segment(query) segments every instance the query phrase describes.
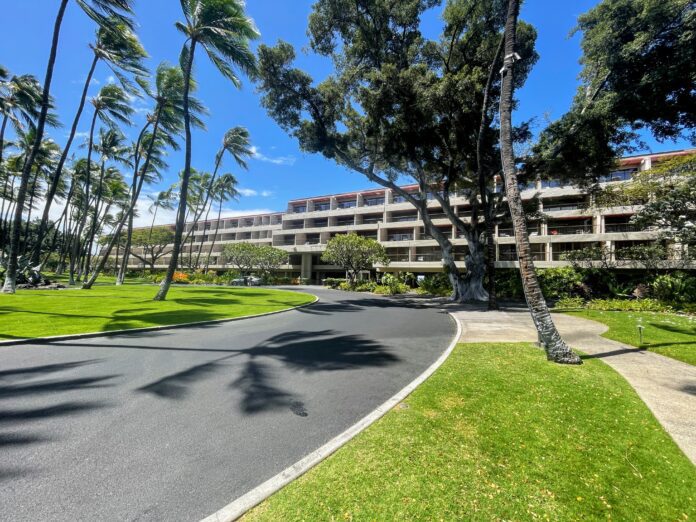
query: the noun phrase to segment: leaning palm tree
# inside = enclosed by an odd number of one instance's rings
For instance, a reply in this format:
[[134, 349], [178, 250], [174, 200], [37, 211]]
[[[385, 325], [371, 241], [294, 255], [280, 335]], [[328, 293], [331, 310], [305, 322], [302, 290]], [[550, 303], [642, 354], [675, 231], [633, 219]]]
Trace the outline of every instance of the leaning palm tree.
[[[183, 128], [184, 110], [184, 75], [179, 67], [173, 67], [163, 63], [158, 67], [155, 79], [155, 89], [153, 90], [143, 81], [138, 81], [149, 97], [155, 101], [155, 107], [147, 117], [147, 121], [140, 133], [134, 148], [133, 171], [133, 183], [131, 187], [130, 202], [119, 217], [105, 249], [105, 253], [87, 282], [83, 283], [83, 289], [91, 289], [98, 276], [105, 267], [113, 247], [121, 244], [121, 231], [135, 210], [144, 183], [155, 167], [163, 166], [164, 147], [177, 148], [175, 137]], [[189, 113], [191, 125], [203, 126], [198, 114], [206, 112], [198, 100], [189, 95]], [[191, 84], [191, 89], [195, 89], [195, 84]], [[144, 158], [142, 168], [140, 162]]]
[[[8, 260], [3, 289], [3, 293], [15, 293], [19, 243], [22, 220], [22, 210], [26, 196], [27, 187], [35, 159], [41, 146], [50, 107], [50, 91], [62, 24], [69, 0], [60, 0], [58, 12], [54, 22], [51, 45], [41, 100], [41, 108], [36, 123], [36, 136], [32, 151], [23, 166], [17, 197], [18, 203], [13, 219], [13, 223], [8, 252]], [[101, 25], [106, 26], [107, 18], [117, 16], [125, 23], [132, 27], [132, 23], [127, 15], [132, 12], [133, 0], [75, 0], [87, 15]]]
[[180, 0], [186, 21], [177, 23], [177, 28], [185, 35], [186, 39], [180, 57], [181, 66], [184, 71], [184, 116], [186, 144], [185, 149], [185, 162], [172, 253], [168, 269], [154, 300], [165, 300], [177, 266], [182, 243], [187, 205], [188, 186], [191, 170], [192, 148], [191, 125], [189, 110], [189, 97], [195, 53], [198, 46], [202, 47], [218, 70], [236, 86], [241, 84], [235, 68], [248, 75], [255, 75], [257, 62], [249, 46], [249, 41], [260, 36], [252, 20], [245, 15], [243, 0]]
[[218, 202], [218, 210], [215, 230], [213, 236], [206, 260], [204, 270], [207, 273], [214, 248], [217, 238], [220, 223], [223, 204], [228, 201], [235, 199], [240, 195], [236, 188], [237, 186], [237, 180], [232, 174], [226, 173], [216, 180], [214, 188], [214, 200]]
[[102, 204], [106, 194], [105, 189], [108, 185], [109, 180], [119, 176], [121, 172], [107, 169], [107, 162], [114, 161], [124, 164], [128, 162], [126, 156], [128, 148], [125, 145], [125, 136], [116, 128], [110, 127], [106, 129], [101, 128], [99, 132], [99, 138], [94, 147], [95, 151], [100, 154], [100, 173], [96, 192], [91, 224], [86, 251], [86, 256], [84, 265], [85, 269], [85, 277], [89, 270], [91, 259], [91, 254], [99, 225]]
[[551, 317], [537, 277], [533, 261], [524, 212], [517, 178], [513, 146], [512, 112], [513, 106], [514, 72], [517, 20], [519, 9], [519, 0], [509, 0], [507, 18], [505, 29], [505, 47], [503, 67], [501, 70], [502, 78], [500, 102], [500, 134], [501, 154], [505, 183], [506, 196], [513, 222], [520, 269], [524, 292], [531, 315], [539, 336], [539, 340], [546, 352], [548, 359], [557, 363], [572, 364], [580, 364], [581, 360], [565, 343], [558, 332]]
[[83, 87], [81, 96], [61, 158], [53, 174], [46, 198], [42, 219], [37, 232], [39, 246], [34, 252], [32, 261], [37, 262], [41, 243], [48, 228], [49, 220], [49, 214], [63, 170], [71, 149], [86, 102], [93, 75], [99, 62], [105, 63], [129, 92], [133, 88], [124, 73], [134, 74], [138, 78], [147, 76], [148, 72], [143, 62], [147, 55], [137, 36], [133, 33], [127, 23], [116, 17], [112, 17], [107, 20], [108, 25], [99, 27], [96, 33], [95, 43], [90, 46], [93, 52], [92, 61]]
[[166, 210], [172, 210], [175, 208], [171, 189], [161, 191], [155, 194], [150, 194], [147, 196], [151, 203], [148, 210], [153, 216], [148, 235], [148, 240], [150, 239], [155, 225], [157, 216], [159, 209]]
[[119, 123], [123, 125], [130, 125], [129, 117], [133, 114], [133, 109], [130, 105], [129, 95], [119, 86], [111, 84], [103, 87], [97, 96], [90, 100], [94, 108], [88, 139], [87, 163], [82, 212], [79, 219], [76, 233], [73, 240], [72, 249], [72, 255], [70, 261], [69, 284], [74, 285], [74, 276], [80, 250], [82, 232], [88, 216], [90, 196], [92, 160], [92, 154], [94, 146], [94, 135], [97, 119], [110, 126], [114, 127]]

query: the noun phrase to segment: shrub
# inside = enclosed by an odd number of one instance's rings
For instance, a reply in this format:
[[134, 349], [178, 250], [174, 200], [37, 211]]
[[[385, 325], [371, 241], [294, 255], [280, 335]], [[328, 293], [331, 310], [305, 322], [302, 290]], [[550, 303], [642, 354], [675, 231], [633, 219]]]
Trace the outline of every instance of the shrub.
[[666, 274], [657, 276], [651, 285], [652, 292], [655, 298], [663, 301], [672, 302], [676, 304], [696, 303], [696, 277], [687, 274], [683, 272], [677, 272], [672, 274]]
[[361, 292], [373, 292], [377, 285], [377, 283], [373, 281], [363, 281], [365, 282], [360, 282], [354, 287], [354, 291]]
[[419, 293], [424, 294], [429, 294], [439, 296], [449, 296], [452, 292], [452, 288], [448, 276], [443, 273], [438, 273], [426, 276], [418, 282], [419, 288]]
[[498, 296], [513, 299], [521, 299], [524, 297], [520, 273], [518, 269], [498, 269], [495, 271], [496, 283], [496, 291]]
[[538, 271], [538, 279], [544, 295], [545, 299], [560, 299], [586, 293], [582, 287], [583, 281], [582, 275], [574, 267], [563, 267], [551, 268]]
[[630, 300], [624, 299], [596, 299], [587, 303], [587, 309], [605, 311], [622, 311], [645, 312], [674, 312], [673, 307], [655, 299], [634, 299]]
[[396, 295], [408, 292], [410, 288], [405, 284], [400, 281], [398, 277], [388, 273], [382, 277], [382, 286], [387, 288], [387, 292], [377, 292], [377, 287], [373, 290], [377, 293], [384, 293], [387, 295]]
[[183, 284], [187, 284], [189, 281], [189, 275], [183, 272], [175, 272], [172, 281], [175, 283]]
[[567, 297], [561, 299], [556, 303], [554, 308], [557, 309], [570, 310], [581, 309], [585, 307], [585, 300], [580, 297]]
[[348, 282], [343, 282], [339, 284], [338, 289], [344, 291], [349, 291], [354, 290]]
[[346, 282], [346, 278], [325, 278], [323, 281], [323, 285], [333, 289], [337, 289], [341, 283]]

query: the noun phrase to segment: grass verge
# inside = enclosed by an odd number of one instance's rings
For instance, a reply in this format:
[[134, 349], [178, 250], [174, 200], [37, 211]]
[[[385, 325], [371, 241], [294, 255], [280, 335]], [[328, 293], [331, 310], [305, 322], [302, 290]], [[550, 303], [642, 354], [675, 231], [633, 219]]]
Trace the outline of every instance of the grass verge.
[[668, 436], [625, 380], [599, 360], [588, 360], [580, 368], [548, 364], [542, 352], [528, 344], [460, 344], [445, 364], [406, 400], [404, 408], [397, 407], [331, 457], [247, 514], [244, 521], [309, 520], [572, 520], [683, 520], [696, 514], [696, 469]]
[[[610, 328], [603, 336], [607, 338], [654, 352], [696, 366], [696, 317], [672, 314], [651, 312], [633, 312], [611, 311], [584, 310], [566, 313], [597, 321], [606, 325]], [[643, 335], [643, 344], [640, 343], [638, 328], [639, 323], [644, 326]]]
[[99, 285], [90, 290], [73, 289], [67, 290], [35, 290], [19, 291], [14, 295], [0, 294], [0, 340], [19, 339], [156, 326], [239, 317], [282, 310], [314, 301], [314, 297], [309, 294], [260, 288], [220, 287], [185, 287], [173, 286], [165, 302], [156, 302], [152, 300], [157, 290], [157, 286], [128, 284], [120, 287]]

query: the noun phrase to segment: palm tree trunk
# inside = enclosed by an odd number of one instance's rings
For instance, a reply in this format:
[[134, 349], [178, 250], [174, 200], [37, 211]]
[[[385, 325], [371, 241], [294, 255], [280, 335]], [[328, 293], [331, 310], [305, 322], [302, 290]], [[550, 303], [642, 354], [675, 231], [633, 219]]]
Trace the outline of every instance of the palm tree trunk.
[[211, 257], [213, 252], [217, 237], [218, 233], [221, 216], [221, 212], [223, 203], [223, 200], [221, 196], [220, 200], [218, 212], [217, 217], [216, 226], [213, 238], [208, 254], [206, 262], [204, 271], [207, 275], [208, 271]]
[[[5, 223], [4, 216], [6, 203], [5, 198], [7, 193], [10, 177], [8, 173], [3, 182], [3, 188], [0, 197], [2, 200], [0, 208], [0, 249], [4, 250], [4, 242], [5, 236], [4, 231]], [[0, 168], [3, 162], [4, 142], [4, 137], [9, 116], [6, 114], [3, 119], [0, 129]]]
[[500, 109], [500, 133], [501, 155], [505, 180], [506, 195], [513, 221], [520, 269], [525, 296], [534, 323], [539, 335], [540, 342], [545, 350], [549, 360], [565, 364], [581, 364], [581, 360], [565, 343], [555, 327], [539, 284], [531, 254], [531, 250], [516, 172], [512, 134], [512, 117], [514, 81], [514, 70], [517, 20], [519, 9], [519, 0], [509, 0], [505, 32], [505, 43], [504, 64], [501, 72], [502, 78]]
[[36, 126], [36, 136], [31, 152], [24, 165], [22, 173], [9, 245], [8, 264], [2, 293], [16, 293], [16, 279], [18, 263], [18, 253], [24, 203], [29, 179], [34, 163], [42, 142], [50, 103], [50, 91], [62, 22], [69, 0], [61, 0], [59, 9], [54, 26], [52, 43], [43, 90], [41, 110]]
[[90, 129], [87, 158], [86, 175], [84, 194], [84, 200], [83, 207], [78, 224], [76, 233], [73, 240], [69, 279], [71, 285], [74, 284], [74, 277], [75, 269], [80, 260], [78, 258], [80, 253], [81, 239], [82, 233], [88, 217], [89, 209], [91, 174], [91, 159], [93, 148], [93, 144], [94, 132], [99, 111], [95, 110]]
[[183, 107], [185, 124], [185, 136], [186, 140], [185, 149], [185, 165], [180, 190], [180, 200], [177, 215], [175, 234], [170, 262], [165, 276], [155, 297], [154, 300], [159, 301], [166, 300], [167, 294], [171, 285], [177, 266], [182, 243], [181, 242], [185, 223], [185, 219], [187, 207], [188, 189], [191, 170], [192, 149], [191, 122], [189, 100], [192, 70], [196, 46], [196, 40], [194, 37], [191, 41], [188, 59], [185, 70]]
[[126, 237], [126, 242], [124, 248], [122, 260], [117, 276], [116, 283], [117, 286], [123, 285], [128, 267], [128, 264], [130, 256], [133, 228], [134, 214], [132, 211], [129, 215]]
[[37, 231], [37, 242], [32, 255], [32, 263], [38, 263], [40, 255], [41, 246], [48, 227], [50, 209], [56, 195], [63, 169], [73, 143], [85, 104], [91, 82], [99, 59], [95, 53], [83, 89], [80, 101], [72, 125], [71, 130], [55, 171], [51, 177], [48, 188], [42, 218]]
[[30, 225], [33, 207], [36, 191], [39, 173], [37, 169], [30, 185], [31, 189], [28, 189], [29, 193], [30, 193], [29, 200], [27, 207], [27, 217], [24, 230], [24, 242], [22, 248], [22, 255], [25, 255], [27, 250], [29, 247], [30, 236], [29, 238], [30, 230]]
[[[114, 245], [118, 245], [117, 250], [115, 269], [117, 270], [119, 266], [118, 259], [118, 251], [120, 247], [119, 237], [126, 220], [130, 218], [135, 210], [136, 204], [144, 183], [146, 173], [149, 169], [151, 157], [157, 137], [161, 114], [163, 107], [160, 105], [157, 110], [152, 135], [145, 162], [142, 168], [138, 181], [136, 189], [131, 195], [131, 200], [128, 208], [123, 214], [112, 232], [112, 237], [107, 246], [102, 257], [92, 273], [89, 279], [83, 283], [82, 289], [91, 289], [98, 276], [104, 269]], [[134, 177], [138, 177], [139, 156], [135, 164]], [[140, 142], [144, 132], [143, 132], [137, 141]], [[136, 146], [136, 151], [140, 148]]]
[[97, 225], [99, 217], [103, 190], [103, 181], [105, 173], [105, 161], [102, 159], [99, 180], [95, 203], [95, 209], [90, 230], [88, 247], [87, 249], [85, 265], [85, 278], [89, 273], [91, 258], [91, 254], [97, 229]]
[[[196, 269], [200, 268], [199, 267], [200, 257], [202, 252], [203, 246], [204, 241], [201, 241], [198, 250], [195, 265]], [[205, 232], [206, 232], [205, 228], [208, 221], [209, 215], [212, 208], [213, 201], [208, 206], [204, 220], [204, 234], [203, 238], [205, 238]], [[211, 186], [211, 192], [212, 190], [212, 184]]]

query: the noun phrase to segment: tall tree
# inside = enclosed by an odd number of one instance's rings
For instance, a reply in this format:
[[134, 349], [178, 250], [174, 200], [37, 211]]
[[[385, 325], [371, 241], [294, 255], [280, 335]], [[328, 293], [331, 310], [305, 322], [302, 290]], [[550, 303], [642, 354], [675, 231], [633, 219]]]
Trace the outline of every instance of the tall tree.
[[186, 37], [180, 60], [184, 75], [184, 98], [183, 102], [185, 130], [185, 161], [173, 247], [170, 263], [155, 300], [165, 300], [176, 269], [181, 249], [187, 206], [188, 187], [191, 170], [192, 144], [189, 99], [195, 53], [199, 45], [204, 49], [212, 62], [220, 72], [236, 86], [240, 84], [235, 68], [253, 76], [256, 72], [255, 58], [249, 47], [249, 41], [260, 36], [252, 20], [245, 15], [243, 0], [181, 0], [181, 6], [186, 21], [177, 23], [177, 27]]
[[119, 86], [111, 84], [103, 87], [97, 96], [91, 100], [94, 110], [89, 132], [86, 173], [83, 192], [83, 207], [79, 217], [77, 231], [73, 238], [72, 253], [70, 261], [69, 284], [75, 285], [75, 271], [79, 263], [79, 259], [82, 233], [88, 217], [91, 184], [92, 156], [94, 141], [94, 135], [97, 119], [112, 127], [118, 124], [125, 125], [130, 125], [129, 117], [133, 113], [128, 94]]
[[[69, 156], [71, 149], [87, 99], [88, 93], [96, 67], [101, 62], [105, 63], [121, 81], [125, 88], [131, 91], [131, 84], [124, 74], [126, 73], [142, 77], [148, 74], [143, 62], [147, 54], [136, 36], [131, 30], [128, 23], [122, 20], [122, 17], [111, 17], [105, 20], [107, 25], [100, 26], [96, 33], [95, 43], [89, 47], [92, 49], [92, 59], [82, 91], [81, 96], [63, 152], [52, 178], [47, 194], [42, 218], [38, 232], [38, 244], [42, 241], [49, 224], [49, 214], [63, 171], [65, 163]], [[39, 244], [35, 249], [33, 255], [33, 261], [38, 263]]]
[[214, 182], [213, 191], [213, 202], [218, 201], [218, 210], [215, 228], [213, 234], [213, 236], [205, 263], [205, 272], [207, 272], [218, 234], [221, 218], [222, 208], [224, 203], [230, 200], [238, 197], [239, 193], [236, 188], [237, 186], [237, 179], [231, 174], [227, 173], [222, 175]]
[[[149, 97], [155, 101], [155, 105], [139, 135], [134, 148], [133, 175], [129, 204], [115, 225], [100, 260], [88, 281], [83, 284], [83, 289], [90, 289], [105, 266], [114, 246], [121, 246], [123, 228], [130, 220], [137, 207], [138, 200], [145, 182], [152, 169], [164, 166], [161, 157], [165, 147], [177, 148], [176, 137], [183, 129], [184, 109], [184, 75], [180, 68], [163, 63], [158, 67], [153, 90], [144, 80], [139, 82]], [[188, 99], [189, 117], [192, 125], [202, 127], [202, 122], [198, 116], [206, 111], [199, 101], [191, 95], [196, 86], [194, 81], [189, 86], [190, 91]]]
[[516, 171], [517, 169], [513, 147], [513, 134], [512, 119], [515, 63], [519, 58], [516, 49], [517, 21], [519, 10], [519, 0], [509, 0], [505, 29], [505, 40], [500, 103], [500, 134], [501, 158], [505, 182], [505, 191], [513, 222], [520, 270], [524, 292], [531, 315], [539, 336], [539, 340], [545, 350], [549, 360], [565, 364], [581, 364], [581, 360], [565, 343], [555, 327], [536, 275]]
[[[50, 92], [60, 36], [61, 27], [69, 0], [61, 0], [54, 24], [52, 39], [46, 73], [44, 81], [40, 112], [36, 122], [36, 136], [32, 152], [24, 164], [17, 195], [18, 204], [14, 216], [8, 254], [8, 264], [3, 289], [3, 293], [15, 293], [18, 252], [22, 219], [22, 209], [26, 196], [26, 192], [34, 161], [41, 145], [50, 106]], [[105, 25], [107, 16], [117, 16], [127, 23], [132, 23], [125, 15], [132, 12], [132, 0], [75, 0], [85, 13], [101, 25]]]

